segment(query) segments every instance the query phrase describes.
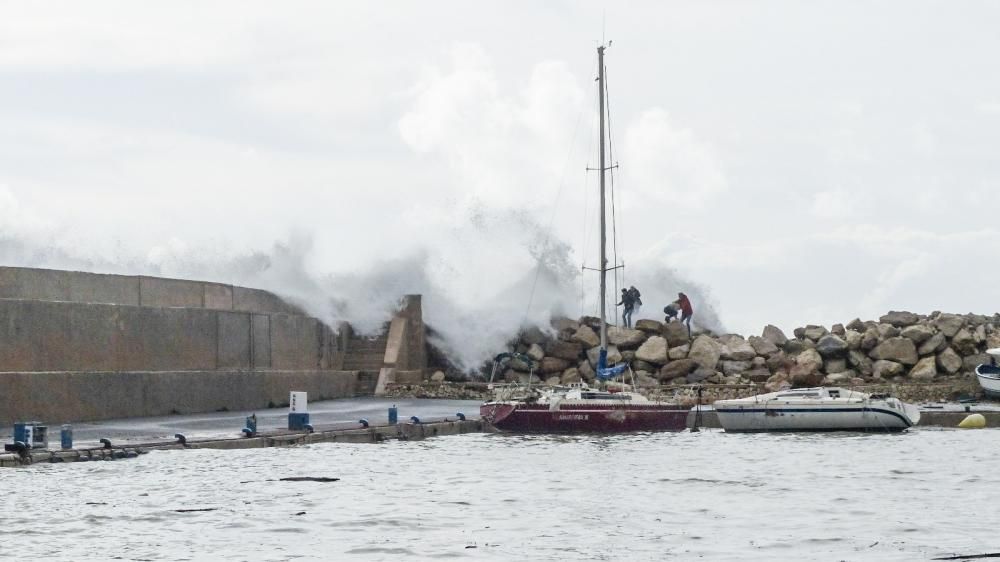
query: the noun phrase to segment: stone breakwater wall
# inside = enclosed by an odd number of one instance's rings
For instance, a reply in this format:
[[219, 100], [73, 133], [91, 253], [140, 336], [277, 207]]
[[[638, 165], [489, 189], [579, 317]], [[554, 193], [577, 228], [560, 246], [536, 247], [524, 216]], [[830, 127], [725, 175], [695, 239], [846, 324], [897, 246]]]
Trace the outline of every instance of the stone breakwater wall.
[[[1000, 346], [1000, 313], [992, 316], [935, 312], [926, 315], [894, 311], [868, 322], [857, 319], [828, 327], [811, 325], [794, 329], [790, 338], [778, 327], [767, 325], [759, 336], [697, 332], [689, 339], [686, 328], [677, 322], [666, 323], [645, 319], [637, 321], [634, 329], [609, 327], [608, 364], [627, 362], [635, 374], [637, 384], [651, 390], [695, 384], [750, 385], [757, 390], [771, 392], [782, 388], [839, 385], [856, 387], [917, 383], [940, 383], [978, 393], [974, 378], [975, 365], [990, 361], [984, 350]], [[585, 317], [578, 320], [555, 318], [548, 330], [532, 328], [523, 331], [508, 348], [533, 358], [534, 366], [514, 358], [497, 379], [508, 382], [534, 382], [552, 384], [594, 380], [599, 348], [599, 318]]]

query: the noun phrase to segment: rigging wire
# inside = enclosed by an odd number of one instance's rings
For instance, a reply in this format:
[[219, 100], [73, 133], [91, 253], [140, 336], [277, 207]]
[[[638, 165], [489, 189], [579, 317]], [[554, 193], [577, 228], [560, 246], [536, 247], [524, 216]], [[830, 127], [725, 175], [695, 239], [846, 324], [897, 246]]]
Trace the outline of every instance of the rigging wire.
[[[612, 297], [617, 300], [620, 293], [620, 288], [624, 288], [624, 269], [619, 274], [618, 265], [619, 267], [618, 243], [616, 220], [617, 219], [615, 181], [615, 170], [613, 146], [611, 142], [612, 134], [611, 123], [610, 100], [608, 88], [607, 71], [605, 67], [605, 79], [604, 83], [605, 95], [605, 107], [607, 127], [608, 127], [607, 136], [609, 159], [609, 164], [611, 195], [611, 212], [613, 256], [613, 289]], [[616, 317], [615, 324], [617, 324], [617, 306], [616, 309]], [[621, 287], [619, 287], [619, 276], [621, 279]]]

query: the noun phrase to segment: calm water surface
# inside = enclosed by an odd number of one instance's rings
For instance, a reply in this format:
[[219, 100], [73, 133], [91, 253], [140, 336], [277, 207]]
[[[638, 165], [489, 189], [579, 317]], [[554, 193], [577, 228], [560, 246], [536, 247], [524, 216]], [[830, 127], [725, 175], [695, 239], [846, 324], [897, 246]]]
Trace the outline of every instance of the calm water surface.
[[[48, 465], [0, 471], [5, 508], [0, 520], [0, 558], [68, 560], [325, 560], [353, 559], [616, 560], [923, 560], [951, 554], [999, 552], [1000, 470], [997, 430], [970, 431], [923, 429], [897, 435], [736, 435], [713, 431], [605, 436], [539, 436], [467, 435], [374, 445], [320, 444], [297, 448], [238, 451], [195, 450], [154, 452], [134, 460]], [[289, 476], [340, 477], [333, 483], [276, 481]]]

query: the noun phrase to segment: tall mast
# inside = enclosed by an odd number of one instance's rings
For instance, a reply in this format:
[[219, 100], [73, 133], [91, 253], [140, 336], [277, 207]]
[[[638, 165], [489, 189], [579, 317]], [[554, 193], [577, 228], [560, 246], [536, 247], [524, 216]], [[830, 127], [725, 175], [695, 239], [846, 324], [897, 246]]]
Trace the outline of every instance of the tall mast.
[[607, 267], [606, 244], [605, 175], [606, 170], [605, 161], [605, 90], [604, 83], [605, 79], [604, 54], [605, 46], [598, 46], [599, 73], [598, 77], [599, 97], [599, 131], [600, 135], [599, 162], [600, 186], [600, 305], [601, 312], [600, 339], [600, 351], [598, 363], [598, 369], [607, 368], [607, 339], [606, 316], [606, 277]]

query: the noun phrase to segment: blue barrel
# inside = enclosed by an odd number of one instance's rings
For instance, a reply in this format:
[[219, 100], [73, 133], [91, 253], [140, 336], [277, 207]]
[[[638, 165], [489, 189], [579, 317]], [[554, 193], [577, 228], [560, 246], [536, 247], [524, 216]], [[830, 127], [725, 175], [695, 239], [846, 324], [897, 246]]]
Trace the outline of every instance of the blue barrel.
[[398, 408], [394, 405], [388, 409], [388, 421], [389, 425], [396, 425], [398, 421]]
[[288, 430], [304, 430], [309, 423], [309, 413], [288, 413]]
[[73, 449], [73, 435], [72, 426], [68, 424], [65, 424], [61, 426], [60, 438], [61, 436], [61, 449]]
[[13, 440], [16, 442], [21, 442], [30, 447], [32, 439], [31, 431], [33, 428], [33, 422], [14, 422], [14, 431]]

